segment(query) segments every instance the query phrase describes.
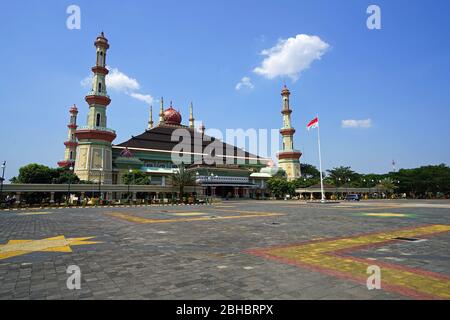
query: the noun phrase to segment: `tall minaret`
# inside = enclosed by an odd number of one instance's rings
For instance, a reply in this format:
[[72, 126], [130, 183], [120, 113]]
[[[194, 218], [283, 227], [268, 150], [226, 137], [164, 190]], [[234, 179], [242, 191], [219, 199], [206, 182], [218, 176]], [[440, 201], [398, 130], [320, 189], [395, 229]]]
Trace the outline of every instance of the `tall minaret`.
[[163, 97], [161, 97], [160, 104], [159, 122], [159, 125], [164, 124], [164, 101]]
[[73, 105], [70, 110], [70, 120], [68, 126], [68, 139], [64, 142], [65, 148], [65, 156], [63, 161], [58, 162], [58, 166], [64, 168], [73, 167], [75, 163], [76, 155], [76, 150], [78, 143], [75, 134], [77, 127], [77, 120], [78, 110], [76, 106], [77, 105]]
[[193, 103], [191, 102], [189, 111], [190, 115], [189, 120], [189, 127], [193, 129], [194, 127], [195, 129], [195, 120], [193, 114]]
[[281, 95], [282, 95], [282, 105], [283, 125], [282, 129], [280, 131], [281, 136], [282, 134], [283, 146], [282, 151], [278, 152], [279, 166], [286, 172], [287, 180], [294, 180], [300, 177], [301, 174], [300, 169], [300, 158], [302, 154], [300, 151], [294, 149], [293, 137], [296, 131], [292, 126], [291, 119], [292, 110], [290, 108], [290, 101], [289, 103], [290, 92], [288, 88], [284, 85]]
[[148, 124], [148, 130], [149, 130], [153, 129], [154, 125], [153, 119], [153, 115], [152, 106], [150, 106], [150, 116]]
[[106, 57], [109, 46], [108, 41], [102, 32], [97, 38], [95, 42], [96, 52], [96, 65], [91, 69], [94, 74], [92, 88], [85, 99], [89, 106], [89, 110], [87, 120], [87, 125], [78, 129], [75, 134], [78, 139], [79, 143], [77, 150], [78, 159], [75, 165], [75, 172], [81, 180], [111, 184], [112, 180], [112, 142], [116, 137], [115, 131], [111, 129], [107, 128], [107, 121], [106, 110], [111, 101], [107, 94], [106, 85], [106, 76], [109, 72], [106, 66]]

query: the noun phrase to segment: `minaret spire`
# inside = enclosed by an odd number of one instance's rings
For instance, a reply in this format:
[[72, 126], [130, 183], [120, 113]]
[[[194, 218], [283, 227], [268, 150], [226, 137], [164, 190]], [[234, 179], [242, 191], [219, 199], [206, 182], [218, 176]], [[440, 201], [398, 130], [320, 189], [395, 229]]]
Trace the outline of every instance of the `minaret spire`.
[[192, 128], [196, 127], [195, 126], [195, 120], [193, 114], [193, 102], [191, 102], [189, 111], [190, 111], [189, 123], [189, 127]]
[[153, 119], [153, 115], [152, 106], [150, 106], [150, 116], [148, 124], [148, 130], [153, 129], [154, 124]]
[[162, 124], [164, 124], [164, 99], [165, 98], [161, 97], [160, 104], [159, 122], [160, 126]]

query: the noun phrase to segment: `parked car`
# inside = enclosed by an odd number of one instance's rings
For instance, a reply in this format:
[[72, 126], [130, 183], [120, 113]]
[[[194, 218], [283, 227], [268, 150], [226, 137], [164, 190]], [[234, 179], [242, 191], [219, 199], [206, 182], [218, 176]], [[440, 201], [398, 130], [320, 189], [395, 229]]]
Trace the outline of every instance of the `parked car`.
[[360, 201], [360, 196], [356, 194], [349, 194], [351, 195], [347, 195], [345, 199], [347, 201]]

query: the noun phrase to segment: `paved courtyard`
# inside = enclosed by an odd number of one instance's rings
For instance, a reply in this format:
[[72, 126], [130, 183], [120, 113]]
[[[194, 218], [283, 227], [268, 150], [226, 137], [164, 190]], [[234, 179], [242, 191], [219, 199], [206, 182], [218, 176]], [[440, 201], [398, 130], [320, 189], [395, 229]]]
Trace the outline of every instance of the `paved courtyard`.
[[[450, 299], [450, 201], [370, 201], [358, 203], [308, 204], [290, 201], [225, 201], [211, 206], [154, 206], [150, 207], [43, 209], [11, 211], [0, 211], [0, 299], [416, 299]], [[367, 267], [377, 265], [381, 271], [381, 290], [367, 290]], [[66, 269], [73, 264], [81, 269], [81, 290], [69, 290], [66, 283], [69, 276]]]

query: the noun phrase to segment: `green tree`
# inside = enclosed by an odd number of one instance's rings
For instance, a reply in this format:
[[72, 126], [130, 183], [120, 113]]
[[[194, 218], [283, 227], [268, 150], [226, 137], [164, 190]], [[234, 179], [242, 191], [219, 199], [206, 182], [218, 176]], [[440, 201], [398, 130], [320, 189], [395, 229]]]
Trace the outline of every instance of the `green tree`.
[[59, 178], [59, 174], [56, 170], [43, 165], [33, 163], [22, 167], [19, 170], [19, 176], [12, 179], [11, 178], [11, 182], [15, 183], [26, 184], [50, 184], [56, 180], [53, 180]]
[[287, 194], [292, 195], [295, 191], [295, 187], [293, 183], [289, 182], [284, 178], [275, 176], [276, 177], [269, 178], [267, 181], [267, 186], [270, 193], [277, 198], [283, 198]]
[[178, 170], [173, 174], [172, 178], [173, 184], [174, 186], [178, 186], [180, 191], [180, 197], [182, 198], [184, 195], [184, 189], [186, 186], [190, 186], [195, 185], [195, 177], [193, 173], [193, 172], [186, 170], [184, 164], [182, 164], [178, 166]]
[[385, 190], [388, 193], [393, 193], [398, 187], [394, 182], [394, 180], [390, 178], [384, 178], [379, 184], [381, 188]]
[[139, 170], [132, 170], [131, 172], [127, 172], [127, 173], [123, 175], [122, 180], [124, 184], [135, 185], [150, 185], [151, 182], [149, 177], [146, 173]]
[[54, 182], [57, 184], [69, 184], [67, 183], [74, 184], [78, 184], [81, 182], [78, 176], [71, 171], [68, 170], [63, 168], [60, 168], [56, 169], [52, 169], [56, 171], [55, 174]]
[[303, 163], [301, 165], [301, 176], [302, 178], [311, 179], [320, 179], [320, 171], [314, 166], [309, 164]]
[[[360, 175], [352, 170], [351, 171], [351, 167], [348, 167], [340, 166], [327, 171], [328, 173], [327, 181], [332, 184], [333, 184], [338, 187], [339, 187], [345, 184], [349, 184], [352, 182], [355, 183], [359, 181], [360, 179]], [[349, 182], [350, 179], [350, 183]]]

